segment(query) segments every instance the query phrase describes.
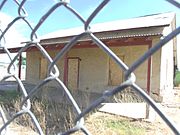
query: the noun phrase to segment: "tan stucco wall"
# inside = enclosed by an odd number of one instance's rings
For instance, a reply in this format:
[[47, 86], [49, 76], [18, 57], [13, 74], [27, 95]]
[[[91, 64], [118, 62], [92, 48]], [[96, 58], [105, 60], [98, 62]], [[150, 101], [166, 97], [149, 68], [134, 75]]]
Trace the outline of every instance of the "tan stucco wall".
[[[131, 64], [141, 56], [143, 55], [146, 50], [147, 52], [148, 46], [146, 45], [142, 46], [129, 46], [117, 48], [112, 48], [112, 49], [115, 53], [120, 55], [124, 55], [125, 57], [124, 61], [126, 65], [130, 66]], [[147, 83], [147, 61], [141, 65], [139, 66], [141, 67], [137, 67], [139, 68], [135, 70], [136, 80], [137, 84], [139, 84], [142, 88], [146, 89]]]
[[[73, 49], [68, 52], [68, 57], [78, 57], [82, 60], [80, 61], [79, 82], [79, 90], [86, 91], [97, 92], [101, 92], [110, 88], [112, 88], [112, 86], [108, 86], [109, 72], [109, 57], [101, 49], [97, 48], [86, 48], [82, 49]], [[123, 55], [124, 57], [124, 61], [128, 66], [130, 65], [136, 60], [148, 49], [147, 45], [143, 46], [136, 46], [112, 47], [111, 49], [118, 55]], [[31, 83], [35, 83], [39, 81], [39, 71], [40, 59], [42, 56], [39, 52], [35, 51], [33, 52], [27, 52], [27, 81]], [[141, 65], [135, 72], [136, 77], [137, 75], [137, 79], [136, 81], [142, 88], [146, 89], [147, 85], [147, 61]], [[60, 71], [60, 78], [63, 79], [64, 72], [64, 64], [63, 66], [64, 61], [62, 57], [61, 61], [60, 59], [57, 64]], [[57, 54], [58, 51], [49, 51], [50, 56], [53, 57]], [[48, 86], [52, 86], [56, 83], [52, 82]]]
[[[152, 92], [157, 92], [159, 90], [160, 84], [160, 76], [159, 72], [160, 73], [161, 57], [161, 50], [158, 51], [154, 54], [152, 56], [152, 60], [151, 75], [151, 86]], [[154, 38], [152, 41], [152, 47], [156, 45], [159, 41], [159, 38]]]
[[78, 57], [82, 60], [80, 61], [79, 82], [79, 89], [85, 91], [89, 91], [96, 92], [101, 91], [107, 86], [108, 80], [108, 67], [107, 69], [108, 63], [108, 56], [99, 49], [97, 48], [89, 49], [75, 49], [71, 50], [68, 54], [68, 56], [73, 57]]
[[[26, 77], [26, 81], [33, 84], [36, 84], [41, 81], [40, 76], [40, 61], [43, 56], [39, 51], [35, 51], [31, 52], [27, 52], [26, 56], [27, 58], [27, 66], [26, 71], [27, 69]], [[63, 64], [64, 64], [63, 58], [59, 60], [58, 59], [56, 66], [57, 64], [57, 66], [59, 70], [60, 75], [60, 79], [63, 79], [63, 74], [64, 68]], [[54, 56], [59, 52], [55, 50], [53, 51], [48, 51], [48, 52], [51, 57], [52, 58], [56, 57]], [[50, 85], [54, 85], [56, 83], [54, 82], [50, 82]], [[46, 68], [45, 66], [44, 68]]]

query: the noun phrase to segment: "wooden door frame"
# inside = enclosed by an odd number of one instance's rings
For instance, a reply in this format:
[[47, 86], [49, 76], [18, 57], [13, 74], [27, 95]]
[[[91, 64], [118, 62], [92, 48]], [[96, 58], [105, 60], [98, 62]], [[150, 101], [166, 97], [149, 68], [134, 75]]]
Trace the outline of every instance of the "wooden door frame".
[[68, 68], [68, 61], [71, 59], [77, 59], [78, 61], [78, 67], [77, 80], [77, 87], [79, 87], [79, 75], [80, 67], [80, 63], [81, 59], [78, 57], [69, 57], [66, 55], [65, 54], [64, 61], [64, 83], [67, 87], [68, 85], [68, 71], [69, 73]]

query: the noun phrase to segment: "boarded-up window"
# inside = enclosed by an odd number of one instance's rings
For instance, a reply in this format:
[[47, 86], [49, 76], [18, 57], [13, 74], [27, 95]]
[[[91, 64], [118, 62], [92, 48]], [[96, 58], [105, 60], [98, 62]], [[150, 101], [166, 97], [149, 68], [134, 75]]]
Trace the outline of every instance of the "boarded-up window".
[[40, 79], [44, 79], [47, 75], [47, 70], [48, 62], [46, 58], [42, 57], [41, 59], [40, 57], [40, 68], [39, 77]]
[[[113, 60], [114, 59], [109, 58], [109, 85], [116, 86], [123, 82], [123, 72], [119, 65]], [[124, 61], [124, 56], [120, 55], [118, 55], [119, 58], [123, 61]]]
[[75, 57], [70, 58], [72, 57], [68, 58], [68, 88], [71, 90], [77, 90], [79, 86], [79, 69], [80, 59]]

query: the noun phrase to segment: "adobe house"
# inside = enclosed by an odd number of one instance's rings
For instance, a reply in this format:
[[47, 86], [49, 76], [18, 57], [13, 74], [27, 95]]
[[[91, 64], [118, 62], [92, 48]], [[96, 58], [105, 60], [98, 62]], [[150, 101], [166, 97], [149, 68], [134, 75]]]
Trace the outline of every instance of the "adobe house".
[[[123, 82], [124, 78], [122, 70], [117, 65], [108, 55], [99, 48], [96, 45], [92, 40], [87, 37], [79, 40], [73, 48], [61, 59], [56, 63], [60, 71], [60, 78], [68, 87], [73, 93], [89, 93], [89, 99], [83, 98], [81, 100], [90, 102], [99, 96], [100, 96], [103, 91], [113, 88]], [[128, 19], [91, 25], [91, 31], [115, 53], [120, 58], [129, 66], [141, 56], [175, 28], [175, 13], [167, 13], [157, 14]], [[167, 100], [173, 89], [173, 84], [174, 66], [176, 66], [176, 39], [174, 39], [169, 42], [151, 57], [136, 70], [135, 73], [137, 79], [136, 82], [141, 87], [157, 101], [159, 102]], [[27, 50], [27, 68], [26, 81], [31, 84], [36, 84], [46, 77], [48, 62], [37, 49], [32, 47]], [[58, 53], [70, 40], [73, 36], [83, 32], [83, 28], [79, 27], [70, 29], [62, 30], [50, 33], [42, 37], [41, 44], [47, 50], [51, 57], [55, 57]], [[53, 81], [44, 86], [49, 90], [44, 89], [42, 93], [44, 92], [54, 99], [60, 100], [56, 93], [59, 89]], [[58, 95], [63, 96], [62, 92]]]

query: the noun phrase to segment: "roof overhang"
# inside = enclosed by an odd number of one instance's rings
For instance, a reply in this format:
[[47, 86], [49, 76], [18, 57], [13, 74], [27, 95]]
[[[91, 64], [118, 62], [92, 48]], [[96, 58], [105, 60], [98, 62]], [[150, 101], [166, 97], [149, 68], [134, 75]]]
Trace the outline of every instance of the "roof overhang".
[[[94, 35], [101, 40], [117, 39], [126, 38], [135, 38], [155, 36], [163, 36], [163, 31], [164, 27], [168, 26], [170, 25], [165, 25], [161, 26], [142, 28], [137, 28], [131, 29], [119, 30], [109, 31], [97, 32], [93, 32]], [[76, 35], [71, 35], [73, 36], [61, 37], [56, 38], [42, 39], [40, 42], [40, 44], [45, 45], [64, 44], [65, 44], [69, 42], [74, 36], [78, 36]], [[92, 41], [91, 40], [91, 39], [88, 35], [79, 39], [78, 42]]]
[[[134, 37], [121, 37], [105, 38], [100, 40], [109, 47], [126, 46], [130, 46], [135, 45], [133, 46], [140, 45], [148, 45], [152, 43], [152, 38], [154, 37], [158, 37], [159, 39], [162, 35], [157, 34], [157, 35], [140, 36]], [[46, 51], [47, 50], [61, 50], [68, 42], [68, 41], [66, 42], [51, 42], [50, 44], [46, 43], [40, 43]], [[75, 48], [93, 48], [98, 47], [91, 39], [87, 39], [85, 40], [80, 40], [72, 47]], [[38, 49], [35, 45], [31, 45], [30, 47], [23, 51], [25, 52], [34, 51], [38, 51]], [[19, 52], [22, 48], [23, 47], [19, 47], [15, 48], [11, 48], [7, 49], [12, 53], [16, 53]], [[0, 48], [0, 53], [5, 53], [5, 49], [4, 51], [3, 48]]]

